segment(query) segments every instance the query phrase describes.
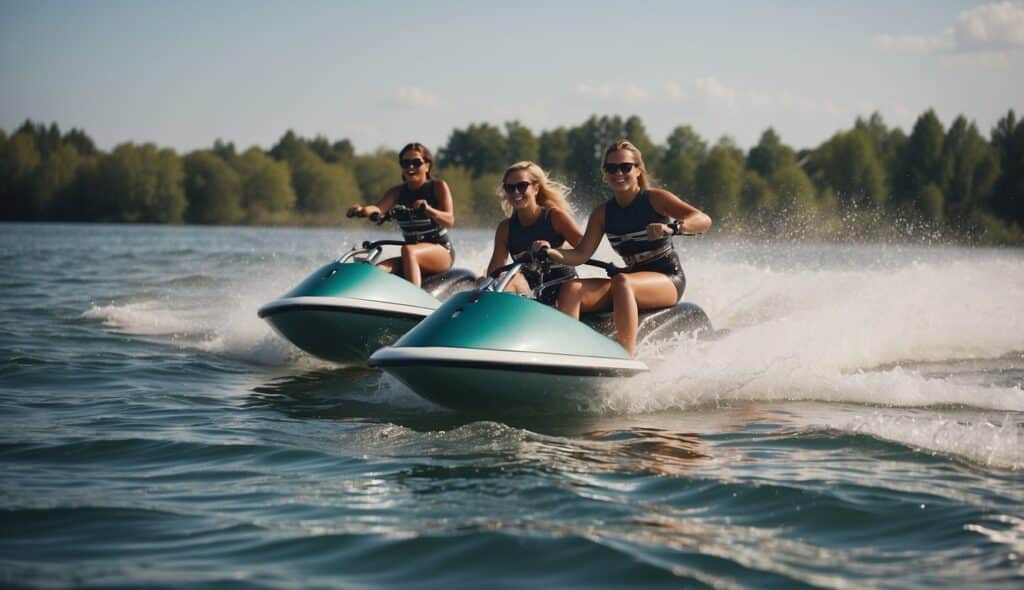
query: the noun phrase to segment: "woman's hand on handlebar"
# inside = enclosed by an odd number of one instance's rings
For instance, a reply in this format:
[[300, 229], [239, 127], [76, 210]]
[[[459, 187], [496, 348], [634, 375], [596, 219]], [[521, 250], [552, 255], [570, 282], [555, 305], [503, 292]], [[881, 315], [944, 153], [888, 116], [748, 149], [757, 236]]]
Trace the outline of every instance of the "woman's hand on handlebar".
[[671, 226], [667, 224], [655, 222], [656, 223], [649, 223], [646, 229], [647, 233], [647, 239], [653, 241], [668, 236], [674, 235], [675, 232]]
[[360, 205], [356, 204], [351, 206], [346, 212], [346, 216], [350, 218], [355, 217], [364, 217], [364, 207]]
[[360, 217], [370, 218], [373, 222], [375, 217], [378, 218], [381, 214], [380, 208], [374, 205], [369, 205], [360, 207]]

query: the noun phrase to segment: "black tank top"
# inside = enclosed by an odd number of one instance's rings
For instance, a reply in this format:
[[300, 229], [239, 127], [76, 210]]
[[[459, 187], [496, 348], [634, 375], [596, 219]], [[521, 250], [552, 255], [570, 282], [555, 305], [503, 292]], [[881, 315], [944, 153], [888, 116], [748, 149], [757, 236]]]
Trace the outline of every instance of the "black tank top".
[[541, 214], [532, 225], [522, 226], [517, 214], [513, 213], [509, 219], [507, 242], [507, 248], [512, 258], [517, 259], [532, 248], [532, 244], [538, 240], [544, 240], [550, 243], [551, 247], [556, 248], [562, 246], [566, 240], [555, 229], [551, 220], [551, 208], [542, 208]]
[[[407, 215], [397, 215], [395, 218], [406, 242], [411, 243], [428, 242], [444, 244], [449, 241], [447, 229], [443, 227], [425, 213], [415, 211]], [[401, 185], [400, 193], [396, 203], [411, 208], [417, 200], [424, 199], [432, 208], [438, 208], [439, 204], [435, 192], [435, 180], [430, 180], [413, 192], [406, 184]]]
[[[509, 219], [507, 242], [507, 248], [512, 258], [516, 260], [531, 250], [533, 243], [538, 240], [545, 240], [554, 248], [560, 247], [565, 243], [565, 239], [553, 226], [550, 208], [542, 208], [542, 213], [534, 223], [528, 226], [523, 226], [514, 212]], [[524, 270], [523, 274], [530, 286], [535, 287], [544, 282], [557, 278], [565, 277], [575, 274], [574, 268], [565, 265], [551, 264], [544, 275], [530, 270]]]
[[605, 203], [605, 232], [613, 249], [621, 256], [627, 265], [634, 266], [651, 262], [674, 253], [672, 241], [669, 237], [663, 237], [652, 241], [647, 238], [646, 227], [651, 223], [670, 223], [671, 218], [656, 212], [650, 202], [649, 190], [641, 190], [628, 206], [620, 207], [614, 196]]

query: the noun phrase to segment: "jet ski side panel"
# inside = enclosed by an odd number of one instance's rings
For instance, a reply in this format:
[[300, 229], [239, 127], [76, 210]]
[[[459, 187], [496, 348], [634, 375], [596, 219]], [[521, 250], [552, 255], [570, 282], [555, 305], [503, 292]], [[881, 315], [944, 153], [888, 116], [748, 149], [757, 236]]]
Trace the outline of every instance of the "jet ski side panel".
[[524, 351], [559, 354], [571, 351], [572, 355], [629, 359], [628, 353], [618, 344], [583, 324], [552, 308], [515, 294], [483, 291], [457, 293], [416, 327], [396, 342], [394, 347], [446, 347], [509, 351]]
[[298, 297], [343, 297], [415, 305], [423, 307], [436, 308], [440, 302], [433, 296], [398, 276], [393, 275], [373, 265], [359, 262], [350, 263], [332, 262], [320, 268], [281, 298], [281, 299]]
[[309, 354], [328, 361], [347, 364], [365, 362], [373, 351], [392, 342], [410, 329], [441, 304], [436, 298], [405, 280], [367, 263], [357, 262], [333, 262], [320, 268], [282, 297], [263, 306], [258, 312], [281, 336]]

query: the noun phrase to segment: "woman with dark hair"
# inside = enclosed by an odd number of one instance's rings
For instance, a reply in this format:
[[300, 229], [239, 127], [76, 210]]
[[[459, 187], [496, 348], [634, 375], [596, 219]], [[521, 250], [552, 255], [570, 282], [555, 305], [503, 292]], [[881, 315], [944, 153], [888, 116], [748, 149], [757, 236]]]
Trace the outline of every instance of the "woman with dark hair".
[[581, 312], [612, 309], [617, 339], [631, 356], [635, 356], [639, 310], [671, 307], [681, 299], [685, 288], [685, 276], [670, 239], [674, 233], [704, 233], [711, 225], [711, 218], [667, 190], [651, 188], [640, 150], [629, 141], [619, 140], [605, 150], [602, 166], [603, 178], [615, 196], [593, 209], [582, 239], [575, 249], [550, 250], [549, 258], [571, 265], [579, 265], [592, 257], [604, 234], [629, 269], [610, 278], [576, 279], [561, 286], [557, 308], [578, 319]]
[[[569, 213], [565, 196], [567, 189], [562, 185], [549, 179], [542, 168], [531, 161], [521, 161], [507, 168], [498, 191], [504, 211], [511, 216], [501, 222], [496, 231], [491, 259], [487, 269], [487, 274], [504, 265], [509, 257], [515, 260], [521, 260], [535, 247], [558, 247], [567, 241], [574, 246], [578, 244], [582, 236], [582, 232]], [[546, 282], [575, 276], [575, 270], [569, 266], [555, 264], [550, 266], [544, 274], [531, 270], [525, 270], [506, 285], [507, 290], [529, 296], [533, 289]], [[545, 304], [554, 305], [558, 294], [558, 284], [545, 288], [537, 298]]]
[[400, 257], [383, 260], [379, 265], [392, 273], [402, 276], [417, 286], [421, 285], [423, 276], [444, 272], [452, 267], [454, 260], [454, 252], [447, 232], [454, 224], [453, 202], [449, 186], [442, 180], [432, 179], [430, 174], [433, 166], [433, 157], [429, 149], [419, 143], [409, 143], [398, 153], [403, 183], [389, 189], [375, 205], [354, 205], [349, 210], [349, 216], [369, 217], [375, 214], [384, 214], [397, 204], [407, 208], [409, 212], [394, 216], [406, 242], [402, 248]]

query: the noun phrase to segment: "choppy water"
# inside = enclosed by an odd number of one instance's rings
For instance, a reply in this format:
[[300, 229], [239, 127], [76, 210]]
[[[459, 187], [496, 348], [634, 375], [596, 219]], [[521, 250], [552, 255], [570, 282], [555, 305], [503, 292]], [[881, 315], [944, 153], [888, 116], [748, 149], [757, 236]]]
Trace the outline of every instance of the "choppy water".
[[[762, 245], [707, 238], [680, 242], [689, 280], [687, 298], [701, 304], [727, 336], [709, 343], [682, 339], [639, 351], [653, 371], [595, 400], [593, 411], [570, 416], [473, 418], [441, 410], [370, 369], [332, 367], [298, 354], [257, 319], [254, 311], [365, 234], [321, 230], [0, 224], [0, 585], [9, 587], [526, 588], [666, 587], [1021, 588], [1024, 573], [1024, 252], [930, 246]], [[487, 261], [490, 231], [457, 231], [459, 264], [481, 269]]]

